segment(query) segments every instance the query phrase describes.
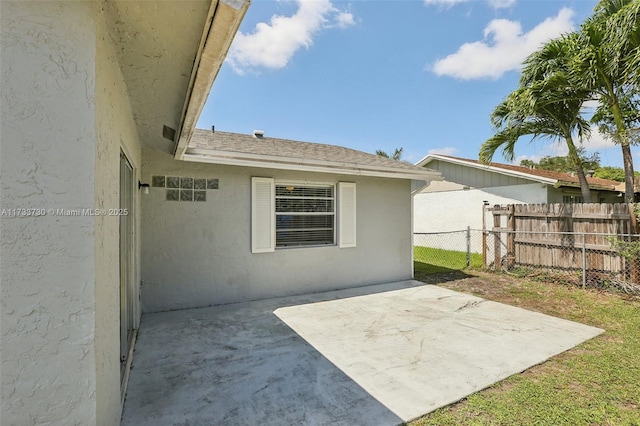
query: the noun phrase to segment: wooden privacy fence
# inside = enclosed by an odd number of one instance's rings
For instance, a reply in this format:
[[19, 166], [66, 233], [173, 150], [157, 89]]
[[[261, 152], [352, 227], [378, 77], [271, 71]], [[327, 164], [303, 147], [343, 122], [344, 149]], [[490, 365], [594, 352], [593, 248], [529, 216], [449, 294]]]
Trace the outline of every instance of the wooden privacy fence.
[[582, 284], [585, 285], [589, 275], [605, 274], [638, 283], [640, 275], [640, 263], [637, 257], [622, 256], [612, 244], [614, 240], [638, 241], [638, 226], [633, 204], [525, 204], [487, 207], [486, 212], [492, 214], [493, 224], [490, 230], [483, 229], [484, 241], [487, 235], [493, 235], [492, 241], [483, 243], [483, 265], [507, 270], [516, 267], [544, 268], [558, 271], [581, 272]]

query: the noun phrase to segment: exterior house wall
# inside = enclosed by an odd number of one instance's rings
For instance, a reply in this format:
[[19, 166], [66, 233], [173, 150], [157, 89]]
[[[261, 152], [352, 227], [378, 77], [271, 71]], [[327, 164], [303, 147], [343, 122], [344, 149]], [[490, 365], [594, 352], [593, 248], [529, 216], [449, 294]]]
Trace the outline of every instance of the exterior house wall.
[[[2, 186], [0, 208], [10, 211], [1, 216], [0, 261], [1, 286], [2, 372], [2, 424], [96, 424], [96, 353], [94, 348], [96, 263], [95, 252], [95, 223], [93, 217], [57, 215], [47, 209], [93, 208], [95, 201], [96, 136], [95, 75], [95, 4], [88, 2], [58, 2], [1, 1], [0, 6], [1, 34], [1, 115], [2, 125], [0, 181]], [[44, 215], [15, 217], [9, 209], [45, 209]]]
[[[181, 202], [165, 200], [165, 189], [152, 187], [149, 194], [143, 196], [142, 247], [143, 311], [148, 312], [204, 306], [408, 279], [412, 277], [411, 238], [411, 201], [409, 180], [400, 180], [239, 167], [175, 161], [171, 156], [157, 151], [143, 150], [143, 181], [151, 181], [153, 175], [219, 179], [219, 189], [207, 191], [207, 202]], [[357, 247], [340, 249], [336, 246], [325, 247], [277, 249], [272, 253], [251, 254], [251, 176], [311, 182], [357, 182]]]
[[[415, 195], [413, 204], [414, 228], [414, 233], [432, 233], [465, 230], [468, 225], [472, 229], [482, 229], [482, 207], [484, 201], [488, 201], [489, 205], [502, 204], [545, 203], [547, 198], [547, 186], [537, 183], [529, 183], [531, 184], [478, 189], [436, 192], [424, 192]], [[466, 240], [463, 234], [446, 238], [429, 238], [429, 247], [462, 251], [466, 251]], [[478, 243], [471, 248], [475, 252], [481, 253], [480, 242], [474, 241]], [[420, 240], [416, 239], [415, 244], [421, 245]]]
[[[114, 44], [110, 33], [113, 23], [106, 10], [101, 10], [97, 13], [96, 58], [96, 92], [95, 96], [96, 116], [95, 208], [107, 210], [119, 208], [120, 150], [124, 152], [134, 168], [134, 182], [138, 183], [141, 164], [141, 149], [125, 83], [118, 63]], [[96, 386], [96, 417], [100, 425], [119, 424], [121, 409], [120, 378], [120, 321], [119, 216], [107, 215], [95, 217], [95, 245], [96, 267], [95, 295], [96, 301], [95, 328]], [[140, 240], [139, 236], [140, 198], [136, 187], [134, 191], [136, 203], [132, 212], [136, 222], [134, 240], [137, 244], [134, 255], [136, 274], [135, 283], [139, 283]]]
[[445, 181], [452, 182], [473, 188], [499, 187], [517, 185], [526, 185], [531, 182], [528, 180], [496, 173], [495, 172], [437, 160], [429, 162], [426, 167], [441, 172]]
[[414, 232], [436, 232], [462, 230], [469, 226], [473, 229], [482, 229], [482, 211], [483, 201], [488, 201], [489, 205], [502, 204], [545, 203], [547, 198], [547, 191], [546, 186], [538, 183], [532, 183], [526, 185], [508, 186], [502, 187], [416, 194], [414, 198]]
[[36, 217], [14, 217], [8, 212], [1, 217], [0, 262], [2, 298], [2, 405], [1, 424], [81, 424], [117, 425], [120, 417], [119, 299], [119, 218], [112, 216], [69, 215], [56, 210], [117, 208], [119, 203], [119, 153], [122, 146], [135, 168], [140, 169], [141, 153], [125, 87], [109, 32], [110, 22], [103, 9], [93, 2], [20, 2], [2, 1], [1, 5], [2, 51], [2, 107], [1, 209], [42, 208], [46, 214]]
[[[555, 188], [550, 186], [548, 192], [548, 203], [563, 203], [563, 196], [576, 196], [581, 197], [581, 192], [579, 188], [572, 189], [568, 188]], [[599, 203], [602, 198], [604, 203], [617, 203], [621, 202], [616, 192], [591, 190], [592, 203]]]

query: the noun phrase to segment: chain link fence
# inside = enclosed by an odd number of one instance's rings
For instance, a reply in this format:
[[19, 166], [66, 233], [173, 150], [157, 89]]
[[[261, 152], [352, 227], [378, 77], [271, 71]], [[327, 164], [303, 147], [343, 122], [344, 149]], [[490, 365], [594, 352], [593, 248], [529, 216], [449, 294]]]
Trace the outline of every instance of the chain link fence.
[[416, 263], [416, 269], [421, 272], [429, 273], [454, 271], [469, 268], [482, 268], [482, 232], [468, 228], [466, 230], [432, 233], [414, 233], [414, 259]]
[[513, 231], [485, 231], [467, 228], [466, 230], [432, 233], [414, 233], [414, 256], [417, 273], [432, 273], [477, 268], [498, 272], [507, 272], [518, 276], [579, 286], [583, 288], [605, 288], [631, 294], [640, 294], [640, 235], [557, 232]]

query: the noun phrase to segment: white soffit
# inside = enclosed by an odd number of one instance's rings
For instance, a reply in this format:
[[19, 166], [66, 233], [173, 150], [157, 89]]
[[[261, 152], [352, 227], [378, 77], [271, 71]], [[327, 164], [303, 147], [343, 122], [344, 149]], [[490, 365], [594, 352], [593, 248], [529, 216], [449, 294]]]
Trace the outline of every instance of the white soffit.
[[181, 136], [192, 133], [191, 122], [195, 123], [236, 31], [249, 5], [249, 0], [185, 0], [143, 1], [114, 0], [101, 3], [110, 25], [110, 34], [116, 47], [116, 54], [129, 95], [130, 103], [141, 143], [144, 147], [174, 153], [178, 136], [173, 141], [163, 137], [163, 125], [173, 129]]
[[182, 160], [188, 144], [194, 131], [201, 112], [207, 100], [209, 93], [240, 25], [250, 4], [250, 0], [220, 0], [210, 11], [207, 21], [208, 24], [202, 38], [192, 73], [188, 95], [184, 105], [175, 152], [175, 159]]

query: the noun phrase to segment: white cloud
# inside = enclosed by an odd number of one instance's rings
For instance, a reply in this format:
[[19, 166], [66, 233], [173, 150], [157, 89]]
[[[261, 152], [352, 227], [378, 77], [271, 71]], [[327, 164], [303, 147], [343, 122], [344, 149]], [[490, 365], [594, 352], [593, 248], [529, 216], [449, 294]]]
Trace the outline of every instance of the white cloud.
[[[446, 7], [451, 7], [457, 4], [466, 3], [472, 0], [423, 0], [425, 5], [429, 6], [434, 5]], [[487, 0], [488, 4], [495, 9], [506, 8], [510, 7], [515, 4], [517, 0]]]
[[596, 111], [599, 105], [600, 104], [598, 100], [588, 100], [582, 104], [581, 111], [580, 111], [583, 116], [584, 117], [588, 120], [591, 119], [591, 118]]
[[594, 151], [611, 148], [616, 146], [612, 140], [607, 138], [598, 130], [597, 126], [592, 126], [591, 131], [591, 138], [582, 141], [582, 146], [588, 150]]
[[494, 8], [496, 9], [503, 8], [508, 8], [514, 5], [515, 4], [517, 0], [488, 0], [489, 4]]
[[349, 12], [341, 12], [336, 16], [335, 20], [338, 27], [343, 29], [355, 25], [355, 20], [353, 15]]
[[273, 15], [268, 23], [262, 22], [257, 24], [252, 32], [246, 33], [238, 32], [230, 49], [227, 59], [234, 70], [239, 74], [259, 68], [279, 69], [285, 67], [296, 52], [302, 48], [308, 49], [313, 43], [314, 36], [323, 29], [335, 27], [346, 28], [355, 24], [354, 18], [351, 13], [339, 10], [328, 0], [296, 0], [299, 9], [291, 16]]
[[453, 6], [457, 4], [464, 3], [465, 3], [471, 0], [424, 0], [424, 4], [427, 6], [434, 5], [438, 6], [449, 7]]
[[444, 147], [442, 148], [436, 148], [428, 150], [428, 154], [433, 154], [448, 155], [450, 156], [455, 154], [459, 151], [457, 148], [453, 147]]
[[573, 11], [567, 8], [562, 8], [557, 16], [546, 19], [528, 32], [524, 33], [520, 22], [503, 19], [492, 20], [484, 29], [484, 40], [463, 44], [456, 52], [436, 61], [431, 69], [437, 76], [448, 76], [464, 80], [488, 78], [496, 79], [509, 71], [520, 69], [523, 60], [544, 43], [569, 31], [573, 28]]

